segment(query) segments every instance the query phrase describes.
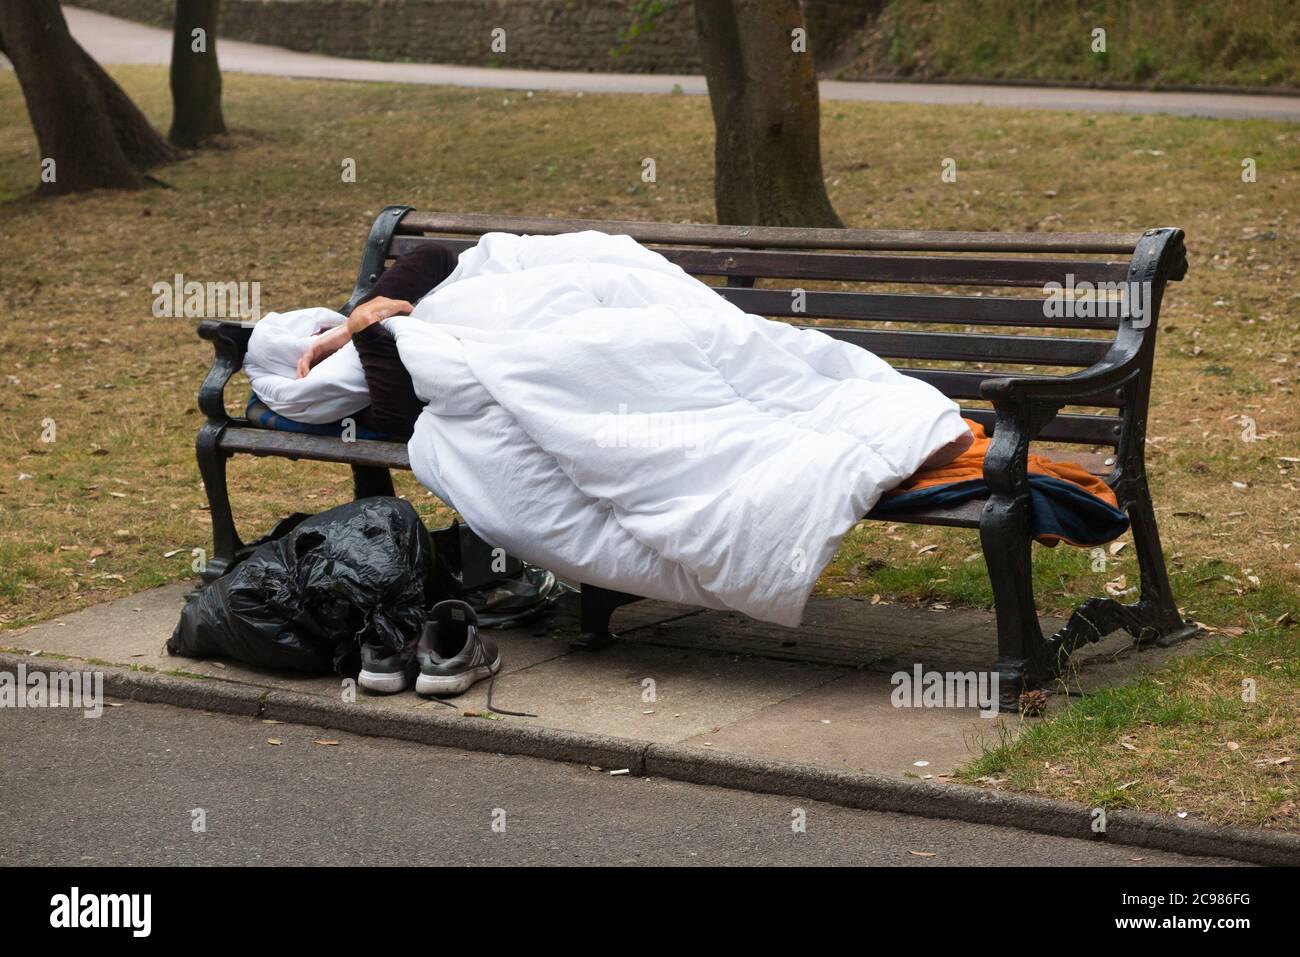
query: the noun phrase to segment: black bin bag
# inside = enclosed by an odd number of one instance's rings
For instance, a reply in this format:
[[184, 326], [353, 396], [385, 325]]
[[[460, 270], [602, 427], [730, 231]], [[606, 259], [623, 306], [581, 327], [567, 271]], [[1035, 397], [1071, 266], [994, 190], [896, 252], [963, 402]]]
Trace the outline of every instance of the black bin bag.
[[418, 636], [431, 606], [439, 597], [434, 582], [434, 553], [431, 538], [412, 505], [392, 496], [357, 500], [305, 519], [281, 536], [262, 543], [232, 571], [199, 591], [188, 603], [167, 646], [169, 653], [196, 658], [218, 655], [261, 666], [305, 672], [356, 673], [361, 642], [374, 641], [395, 651]]

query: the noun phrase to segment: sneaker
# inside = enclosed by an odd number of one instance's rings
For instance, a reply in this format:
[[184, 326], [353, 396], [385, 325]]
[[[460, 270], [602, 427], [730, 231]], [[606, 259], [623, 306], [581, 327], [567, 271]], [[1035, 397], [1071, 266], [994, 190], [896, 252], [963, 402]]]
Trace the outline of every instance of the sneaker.
[[489, 587], [471, 590], [464, 596], [478, 616], [478, 627], [486, 629], [504, 629], [524, 625], [553, 609], [560, 598], [573, 589], [559, 581], [553, 573], [539, 567], [523, 563], [522, 571], [515, 577], [498, 581]]
[[495, 641], [479, 632], [477, 615], [469, 604], [458, 600], [446, 600], [434, 606], [415, 651], [419, 667], [415, 690], [420, 695], [453, 695], [463, 693], [478, 681], [496, 674], [502, 664]]
[[400, 652], [394, 652], [389, 648], [374, 642], [366, 642], [361, 645], [361, 669], [358, 676], [358, 684], [363, 688], [374, 693], [391, 694], [403, 691], [407, 686], [416, 668], [412, 642], [408, 643]]

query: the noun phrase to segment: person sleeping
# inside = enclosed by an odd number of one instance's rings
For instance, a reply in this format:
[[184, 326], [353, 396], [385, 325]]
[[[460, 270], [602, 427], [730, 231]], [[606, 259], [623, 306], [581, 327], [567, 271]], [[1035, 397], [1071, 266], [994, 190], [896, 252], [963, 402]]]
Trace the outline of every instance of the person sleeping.
[[448, 248], [430, 241], [397, 259], [348, 317], [324, 308], [267, 314], [255, 325], [244, 364], [255, 393], [276, 415], [326, 427], [352, 415], [361, 428], [408, 440], [409, 462], [419, 482], [458, 511], [484, 541], [566, 579], [652, 598], [739, 612], [784, 625], [798, 624], [813, 584], [844, 536], [884, 495], [924, 467], [950, 462], [974, 441], [957, 405], [927, 383], [901, 374], [872, 353], [823, 333], [747, 314], [656, 252], [624, 236], [588, 231], [551, 237], [489, 233], [454, 261]]
[[[296, 365], [296, 378], [305, 378], [316, 365], [351, 342], [356, 349], [364, 373], [370, 404], [352, 417], [362, 429], [396, 438], [410, 438], [424, 404], [416, 394], [410, 376], [401, 363], [395, 337], [382, 322], [393, 317], [411, 314], [416, 303], [445, 281], [453, 272], [456, 257], [446, 245], [428, 242], [399, 256], [355, 307], [345, 322], [313, 335]], [[924, 469], [942, 466], [970, 447], [972, 436], [960, 436], [927, 459]]]

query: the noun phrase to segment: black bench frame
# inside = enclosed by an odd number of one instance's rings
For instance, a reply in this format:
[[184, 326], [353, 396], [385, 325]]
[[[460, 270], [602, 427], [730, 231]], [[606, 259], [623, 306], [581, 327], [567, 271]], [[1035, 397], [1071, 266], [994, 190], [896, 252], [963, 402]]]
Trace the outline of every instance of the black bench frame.
[[[461, 214], [418, 214], [405, 205], [383, 209], [370, 230], [354, 292], [341, 311], [348, 314], [395, 256], [431, 238], [461, 251], [490, 230], [547, 235], [589, 228], [632, 235], [698, 276], [724, 277], [718, 292], [748, 311], [773, 317], [888, 323], [886, 329], [822, 328], [888, 358], [967, 363], [975, 370], [913, 366], [900, 370], [930, 382], [953, 399], [985, 401], [992, 407], [962, 409], [993, 432], [983, 471], [990, 490], [987, 499], [880, 520], [978, 528], [995, 599], [1002, 707], [1013, 709], [1021, 691], [1054, 678], [1075, 647], [1124, 628], [1138, 644], [1179, 641], [1198, 631], [1179, 612], [1167, 575], [1146, 473], [1144, 450], [1158, 317], [1166, 284], [1184, 278], [1186, 260], [1181, 229], [1159, 228], [1131, 234], [991, 233], [805, 229], [532, 219]], [[1139, 598], [1130, 605], [1102, 596], [1083, 602], [1057, 634], [1043, 636], [1033, 597], [1027, 455], [1034, 440], [1111, 447], [1113, 468], [1105, 478], [1130, 518], [1141, 575]], [[227, 487], [226, 464], [235, 453], [345, 463], [353, 468], [355, 497], [394, 494], [390, 468], [410, 469], [405, 443], [355, 440], [268, 430], [226, 413], [224, 387], [242, 365], [252, 328], [236, 322], [203, 321], [198, 334], [215, 346], [215, 360], [199, 392], [199, 407], [206, 417], [196, 439], [197, 457], [210, 505], [215, 543], [203, 577], [210, 581], [232, 569], [249, 551], [236, 530]], [[803, 310], [793, 311], [790, 289], [758, 288], [757, 278], [933, 286], [1042, 287], [1069, 277], [1076, 283], [1147, 283], [1147, 303], [1141, 316], [1047, 318], [1041, 298], [807, 290]], [[582, 590], [581, 647], [596, 649], [613, 640], [608, 626], [614, 609], [639, 597], [586, 585]], [[1001, 326], [1114, 330], [1113, 339], [1001, 334], [980, 328]], [[1066, 375], [1013, 375], [983, 368], [992, 362], [1081, 368]], [[907, 332], [891, 328], [901, 321], [966, 326], [962, 332]], [[1128, 253], [1128, 262], [1061, 257]], [[1075, 406], [1111, 409], [1113, 414], [1061, 412]]]

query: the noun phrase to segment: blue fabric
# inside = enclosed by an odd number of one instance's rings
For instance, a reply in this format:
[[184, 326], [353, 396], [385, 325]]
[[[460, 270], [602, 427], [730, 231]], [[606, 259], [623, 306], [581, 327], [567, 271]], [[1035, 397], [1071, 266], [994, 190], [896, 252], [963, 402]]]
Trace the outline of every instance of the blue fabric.
[[[326, 436], [341, 436], [344, 428], [342, 421], [325, 424], [312, 424], [300, 422], [275, 413], [263, 403], [256, 393], [251, 393], [245, 413], [250, 422], [266, 429]], [[369, 440], [393, 440], [388, 434], [373, 431], [357, 425], [355, 431], [355, 438]]]
[[[1029, 477], [1031, 530], [1035, 539], [1050, 536], [1081, 546], [1100, 545], [1119, 537], [1128, 529], [1129, 521], [1126, 514], [1074, 484], [1052, 476], [1031, 473]], [[988, 486], [983, 478], [929, 487], [884, 497], [876, 506], [872, 515], [905, 517], [907, 512], [918, 508], [956, 505], [969, 500], [988, 497]]]

